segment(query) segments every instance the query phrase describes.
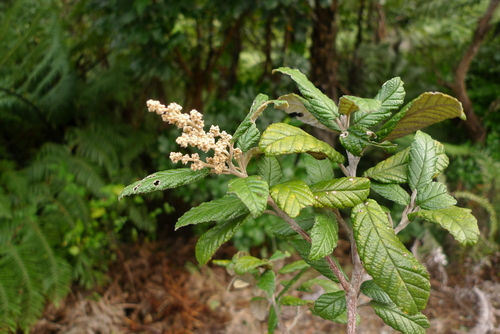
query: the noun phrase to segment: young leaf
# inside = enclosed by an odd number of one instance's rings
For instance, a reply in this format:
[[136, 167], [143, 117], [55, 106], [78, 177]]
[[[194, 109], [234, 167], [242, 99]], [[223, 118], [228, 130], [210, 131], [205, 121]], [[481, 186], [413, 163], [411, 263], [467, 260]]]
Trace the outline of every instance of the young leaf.
[[444, 145], [437, 141], [434, 141], [436, 148], [436, 162], [434, 178], [440, 174], [448, 167], [449, 163], [449, 159], [445, 152], [445, 148]]
[[314, 197], [311, 191], [305, 182], [301, 180], [294, 180], [273, 186], [270, 190], [270, 194], [276, 204], [292, 218], [296, 218], [304, 207], [312, 205], [314, 202]]
[[180, 168], [171, 170], [157, 172], [150, 175], [141, 180], [129, 185], [123, 189], [118, 198], [120, 199], [125, 196], [138, 194], [141, 193], [148, 193], [153, 191], [169, 189], [188, 184], [199, 180], [207, 176], [211, 171], [207, 168], [196, 171], [194, 171], [189, 168]]
[[425, 308], [430, 292], [429, 275], [426, 270], [401, 242], [395, 234], [386, 214], [376, 201], [369, 199], [364, 203], [360, 204], [353, 208], [351, 216], [353, 224], [354, 235], [364, 267], [373, 278], [374, 282], [384, 290], [395, 304], [405, 312], [412, 315]]
[[268, 334], [270, 334], [274, 333], [275, 329], [277, 328], [279, 321], [277, 314], [277, 312], [272, 304], [270, 306], [268, 320]]
[[307, 77], [298, 70], [285, 67], [281, 67], [272, 71], [273, 73], [277, 71], [290, 76], [297, 84], [300, 92], [309, 103], [311, 109], [309, 110], [318, 121], [332, 130], [340, 132], [340, 130], [335, 120], [339, 117], [338, 109], [334, 102], [313, 85], [307, 78]]
[[280, 182], [282, 178], [282, 173], [280, 165], [276, 157], [272, 156], [268, 156], [262, 155], [259, 159], [257, 166], [257, 172], [262, 178], [262, 179], [268, 183], [270, 187], [271, 187]]
[[442, 209], [456, 204], [457, 203], [456, 199], [451, 196], [447, 194], [447, 190], [445, 185], [441, 183], [437, 182], [432, 182], [417, 192], [417, 197], [416, 202], [422, 209], [429, 210]]
[[[307, 241], [303, 240], [295, 239], [297, 240], [290, 240], [290, 242], [295, 249], [297, 250], [304, 261], [323, 275], [328, 278], [335, 282], [340, 282], [329, 266], [328, 262], [324, 259], [314, 260], [310, 260], [309, 257], [310, 249], [310, 245]], [[331, 258], [336, 262], [338, 261], [334, 258]], [[344, 276], [348, 279], [345, 273]], [[339, 267], [341, 266], [337, 263]]]
[[337, 244], [338, 236], [338, 224], [334, 214], [327, 211], [322, 214], [316, 215], [314, 225], [310, 232], [310, 236], [312, 240], [309, 256], [309, 260], [317, 260], [332, 253]]
[[355, 111], [359, 111], [367, 113], [379, 110], [381, 107], [381, 101], [374, 99], [361, 98], [355, 96], [343, 95], [339, 100], [339, 106], [338, 108], [340, 113], [348, 115]]
[[367, 280], [369, 281], [364, 281], [361, 285], [360, 289], [362, 293], [376, 301], [387, 304], [393, 304], [392, 300], [390, 298], [385, 292], [385, 291], [381, 288], [372, 280]]
[[409, 214], [408, 219], [412, 220], [418, 217], [440, 225], [442, 227], [450, 232], [456, 240], [460, 242], [463, 245], [471, 245], [476, 243], [479, 235], [479, 231], [476, 218], [471, 214], [471, 210], [469, 209], [453, 206], [447, 208], [435, 210], [422, 210]]
[[399, 184], [386, 184], [374, 182], [372, 180], [371, 185], [371, 189], [383, 197], [401, 205], [405, 206], [409, 204], [411, 199], [410, 196], [406, 190], [402, 188]]
[[295, 94], [289, 94], [287, 95], [281, 96], [277, 99], [285, 101], [289, 104], [287, 105], [276, 105], [275, 109], [283, 110], [291, 116], [289, 117], [294, 117], [302, 122], [324, 130], [332, 132], [332, 130], [322, 124], [310, 113], [308, 109], [311, 109], [310, 103], [305, 99]]
[[382, 303], [375, 301], [371, 301], [370, 304], [373, 308], [376, 314], [388, 325], [396, 330], [406, 334], [426, 334], [426, 328], [430, 327], [430, 324], [425, 315], [418, 313], [411, 315], [407, 314], [402, 311], [395, 305]]
[[321, 295], [316, 301], [314, 305], [314, 311], [320, 316], [325, 319], [329, 320], [333, 320], [346, 310], [346, 306], [345, 291], [341, 290], [343, 291], [338, 291]]
[[342, 208], [352, 207], [363, 201], [368, 197], [370, 186], [370, 182], [367, 178], [357, 177], [346, 178], [341, 178], [317, 183], [310, 186], [312, 192], [315, 197], [315, 201], [314, 206], [319, 207]]
[[243, 152], [247, 152], [259, 139], [260, 137], [260, 132], [254, 123], [252, 123], [248, 129], [240, 136], [237, 142], [237, 147], [239, 147]]
[[380, 138], [390, 141], [404, 136], [431, 125], [442, 121], [446, 119], [458, 117], [465, 120], [465, 114], [463, 111], [462, 104], [456, 99], [446, 94], [434, 92], [427, 92], [422, 94], [406, 106], [382, 127], [382, 128], [377, 134]]
[[270, 264], [268, 260], [264, 259], [260, 259], [252, 256], [247, 255], [239, 257], [235, 260], [234, 269], [237, 274], [242, 275], [258, 267], [268, 267]]
[[432, 138], [428, 135], [418, 130], [410, 147], [408, 169], [408, 182], [411, 190], [420, 190], [430, 183], [435, 173], [436, 159], [437, 161], [436, 152], [436, 147]]
[[199, 206], [192, 208], [179, 218], [175, 226], [175, 230], [181, 227], [191, 224], [195, 224], [212, 221], [231, 219], [244, 214], [248, 213], [248, 210], [238, 197], [226, 195], [226, 196], [216, 200], [200, 204]]
[[311, 183], [315, 183], [328, 180], [334, 179], [334, 172], [332, 164], [330, 160], [326, 159], [322, 160], [318, 160], [307, 154], [303, 154], [302, 157], [304, 160], [305, 167], [306, 169], [306, 173]]
[[274, 293], [276, 285], [276, 276], [273, 270], [268, 269], [262, 274], [258, 280], [257, 287], [263, 290], [267, 293], [267, 296], [272, 297]]
[[407, 173], [409, 154], [409, 148], [406, 149], [401, 151], [385, 160], [380, 162], [375, 166], [367, 170], [363, 174], [363, 176], [377, 181], [383, 183], [407, 183]]
[[371, 131], [364, 127], [358, 125], [354, 125], [350, 127], [339, 136], [341, 144], [351, 153], [356, 156], [361, 156], [366, 147], [370, 146], [385, 147], [383, 148], [391, 147], [395, 147], [395, 145], [388, 142], [379, 143], [371, 140], [377, 135]]
[[258, 176], [252, 176], [245, 178], [236, 178], [229, 181], [228, 186], [228, 194], [235, 194], [247, 207], [254, 218], [260, 216], [265, 209], [267, 204], [267, 200], [269, 193], [268, 183], [264, 181]]
[[377, 94], [374, 99], [381, 101], [381, 110], [386, 111], [391, 111], [398, 108], [404, 101], [405, 93], [402, 80], [398, 77], [396, 77], [391, 79], [384, 83], [380, 90]]
[[[290, 226], [289, 224], [282, 220], [279, 220], [279, 222], [274, 224], [268, 231], [270, 235], [287, 237], [292, 236], [297, 234]], [[306, 213], [298, 216], [295, 220], [302, 229], [306, 231], [310, 230], [314, 224], [314, 220], [315, 214]]]
[[197, 261], [202, 265], [206, 264], [221, 245], [228, 240], [252, 217], [248, 214], [220, 223], [203, 234], [199, 239], [195, 248], [195, 253]]
[[283, 296], [280, 301], [281, 306], [282, 305], [289, 306], [300, 306], [309, 304], [313, 303], [313, 301], [307, 300], [302, 299], [294, 296], [288, 295], [287, 296]]
[[340, 153], [334, 150], [331, 146], [324, 142], [317, 139], [299, 128], [283, 123], [273, 123], [266, 129], [261, 137], [259, 144], [260, 149], [267, 155], [271, 155], [271, 156], [296, 153], [307, 153], [318, 159], [322, 159], [327, 158], [336, 163], [343, 163], [345, 159]]
[[273, 103], [276, 105], [286, 105], [286, 101], [273, 100], [269, 101], [267, 95], [263, 94], [259, 94], [254, 100], [251, 107], [249, 112], [245, 118], [239, 126], [235, 132], [232, 138], [233, 143], [239, 140], [242, 135], [247, 132], [252, 125], [255, 125], [256, 120], [269, 104]]

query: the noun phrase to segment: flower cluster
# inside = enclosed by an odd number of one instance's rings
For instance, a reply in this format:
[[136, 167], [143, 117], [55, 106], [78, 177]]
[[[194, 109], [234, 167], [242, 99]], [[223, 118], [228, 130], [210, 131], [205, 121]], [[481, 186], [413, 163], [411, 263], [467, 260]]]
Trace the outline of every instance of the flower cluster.
[[199, 154], [195, 153], [190, 155], [177, 152], [170, 153], [170, 159], [175, 163], [181, 161], [184, 165], [191, 161], [191, 170], [199, 170], [205, 167], [212, 168], [216, 174], [228, 173], [232, 173], [234, 168], [232, 161], [233, 157], [237, 159], [243, 152], [238, 148], [234, 149], [231, 143], [232, 136], [224, 131], [221, 132], [218, 126], [211, 126], [209, 132], [204, 132], [204, 126], [203, 115], [196, 110], [192, 110], [189, 114], [185, 113], [181, 113], [182, 107], [175, 103], [171, 103], [166, 107], [158, 101], [148, 100], [147, 104], [149, 112], [155, 112], [162, 117], [162, 120], [176, 126], [183, 131], [181, 136], [176, 139], [176, 143], [182, 147], [186, 147], [190, 146], [198, 148], [204, 152], [214, 149], [214, 156], [206, 158], [206, 162], [201, 160]]

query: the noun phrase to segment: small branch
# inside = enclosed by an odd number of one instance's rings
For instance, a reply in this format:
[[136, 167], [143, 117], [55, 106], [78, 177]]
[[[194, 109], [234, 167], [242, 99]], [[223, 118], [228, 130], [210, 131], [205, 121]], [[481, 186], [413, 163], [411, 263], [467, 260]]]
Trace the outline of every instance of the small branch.
[[355, 156], [348, 151], [347, 152], [347, 153], [349, 164], [348, 168], [347, 166], [348, 175], [345, 176], [352, 176], [352, 177], [356, 176], [356, 173], [357, 167], [361, 158], [362, 157]]
[[402, 214], [402, 218], [399, 224], [398, 225], [395, 229], [395, 234], [399, 233], [402, 230], [411, 222], [408, 218], [408, 214], [417, 211], [419, 208], [419, 206], [416, 206], [417, 189], [412, 192], [410, 202], [405, 208]]

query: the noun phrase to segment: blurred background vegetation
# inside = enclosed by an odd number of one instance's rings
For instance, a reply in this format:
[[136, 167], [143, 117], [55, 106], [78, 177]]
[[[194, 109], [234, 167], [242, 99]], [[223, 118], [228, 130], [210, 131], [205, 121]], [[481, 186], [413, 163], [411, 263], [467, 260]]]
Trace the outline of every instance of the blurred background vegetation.
[[[478, 215], [484, 239], [480, 252], [487, 252], [498, 245], [497, 216], [500, 212], [500, 20], [499, 0], [354, 0], [78, 0], [2, 0], [0, 8], [0, 330], [27, 329], [39, 317], [47, 300], [58, 301], [69, 292], [71, 281], [87, 289], [105, 282], [108, 263], [120, 257], [119, 247], [142, 240], [158, 240], [181, 236], [172, 232], [176, 219], [191, 207], [224, 194], [221, 178], [209, 177], [201, 183], [166, 192], [116, 201], [122, 187], [155, 171], [175, 168], [168, 158], [169, 151], [178, 151], [174, 141], [179, 132], [146, 111], [145, 101], [158, 98], [163, 103], [178, 102], [188, 110], [195, 108], [205, 114], [206, 124], [217, 124], [231, 134], [246, 114], [254, 97], [261, 92], [276, 98], [295, 89], [291, 80], [270, 72], [281, 65], [299, 69], [334, 100], [345, 94], [373, 97], [383, 82], [397, 75], [405, 82], [408, 101], [424, 91], [442, 91], [460, 99], [468, 116], [467, 122], [452, 120], [425, 130], [446, 144], [452, 162], [445, 175], [451, 190]], [[233, 241], [238, 248], [275, 247], [276, 240], [266, 238], [264, 231], [271, 222], [264, 220], [248, 223]], [[284, 161], [289, 176], [304, 172], [294, 158]], [[268, 110], [262, 123], [283, 120], [284, 114]], [[404, 236], [408, 241], [424, 233], [423, 224]], [[372, 151], [373, 160], [382, 158], [382, 152]]]

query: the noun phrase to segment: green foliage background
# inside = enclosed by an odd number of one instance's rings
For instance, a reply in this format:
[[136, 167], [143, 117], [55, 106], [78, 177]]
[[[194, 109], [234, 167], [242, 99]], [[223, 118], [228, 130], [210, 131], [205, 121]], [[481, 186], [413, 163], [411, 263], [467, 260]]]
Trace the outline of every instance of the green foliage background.
[[[173, 221], [191, 207], [225, 193], [220, 179], [208, 178], [201, 183], [158, 194], [117, 200], [117, 194], [128, 184], [153, 172], [175, 167], [168, 159], [168, 152], [178, 150], [173, 140], [179, 133], [146, 112], [145, 101], [151, 98], [167, 103], [174, 101], [204, 113], [207, 124], [217, 124], [229, 133], [233, 133], [258, 92], [264, 92], [273, 98], [294, 90], [293, 82], [279, 75], [271, 75], [271, 70], [283, 65], [309, 72], [313, 1], [286, 0], [256, 1], [188, 0], [184, 1], [120, 0], [84, 0], [76, 2], [63, 2], [52, 0], [7, 0], [0, 2], [0, 236], [0, 332], [15, 329], [27, 330], [40, 315], [46, 300], [57, 301], [67, 294], [72, 280], [87, 288], [104, 282], [108, 263], [115, 258], [115, 247], [138, 238], [162, 238], [173, 230]], [[339, 1], [337, 47], [338, 79], [350, 95], [373, 96], [382, 82], [394, 76], [402, 76], [410, 100], [425, 90], [443, 90], [438, 79], [450, 79], [454, 68], [471, 38], [475, 24], [489, 3], [484, 0], [436, 1], [360, 1]], [[498, 166], [500, 147], [499, 103], [500, 95], [500, 60], [498, 50], [500, 39], [500, 15], [497, 11], [492, 22], [494, 26], [473, 62], [468, 75], [468, 93], [488, 132], [485, 145], [479, 147], [470, 145], [462, 125], [451, 121], [428, 130], [439, 140], [466, 149], [451, 151], [452, 159], [448, 176], [455, 189], [466, 190], [494, 203], [498, 201]], [[263, 219], [246, 225], [236, 237], [235, 244], [244, 249], [270, 242], [262, 232], [268, 223]], [[305, 173], [292, 156], [282, 162], [290, 173]], [[283, 113], [265, 113], [258, 121], [266, 124], [283, 119]], [[384, 14], [384, 39], [377, 38], [377, 19]], [[326, 6], [330, 1], [316, 1]]]

